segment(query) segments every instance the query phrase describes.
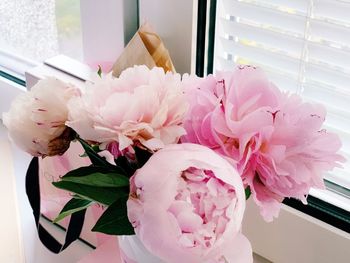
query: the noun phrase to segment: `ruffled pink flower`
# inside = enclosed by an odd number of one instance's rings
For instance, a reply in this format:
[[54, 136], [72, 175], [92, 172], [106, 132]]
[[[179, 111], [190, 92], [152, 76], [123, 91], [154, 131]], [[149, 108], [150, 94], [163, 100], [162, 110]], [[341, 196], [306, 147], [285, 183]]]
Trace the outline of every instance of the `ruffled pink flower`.
[[190, 106], [184, 125], [188, 135], [183, 137], [182, 141], [202, 144], [207, 146], [226, 157], [239, 171], [245, 184], [251, 188], [255, 201], [259, 206], [265, 220], [270, 221], [277, 216], [283, 199], [287, 197], [299, 198], [306, 203], [306, 197], [311, 187], [324, 188], [323, 173], [336, 167], [343, 158], [336, 152], [342, 147], [338, 136], [322, 129], [322, 125], [325, 119], [326, 111], [322, 105], [304, 103], [299, 96], [281, 92], [268, 80], [262, 71], [251, 66], [240, 66], [233, 72], [218, 72], [217, 77], [209, 76], [198, 85], [190, 86], [186, 93]]
[[66, 124], [73, 128], [83, 139], [103, 143], [118, 142], [120, 151], [137, 142], [151, 150], [156, 150], [162, 148], [165, 144], [176, 143], [185, 132], [181, 125], [183, 118], [188, 106], [183, 94], [182, 84], [180, 75], [169, 72], [165, 73], [163, 69], [156, 67], [150, 70], [145, 66], [134, 66], [123, 71], [119, 78], [115, 78], [110, 74], [96, 79], [94, 82], [87, 85], [86, 92], [82, 97], [74, 100], [69, 104], [70, 114], [69, 122]]
[[19, 95], [12, 103], [9, 112], [3, 114], [3, 121], [8, 130], [10, 138], [23, 150], [34, 156], [41, 156], [62, 154], [68, 149], [70, 141], [74, 138], [71, 135], [71, 130], [66, 127], [65, 123], [68, 117], [68, 111], [67, 104], [69, 100], [80, 95], [80, 92], [78, 88], [54, 78], [47, 78], [40, 81], [29, 91]]
[[238, 262], [245, 263], [252, 262], [252, 252], [249, 242], [240, 232], [245, 205], [245, 196], [242, 181], [237, 171], [224, 159], [206, 147], [200, 145], [184, 143], [186, 144], [170, 145], [155, 153], [143, 167], [137, 171], [131, 179], [130, 197], [127, 203], [129, 220], [135, 228], [135, 232], [147, 249], [160, 258], [169, 263], [181, 261], [185, 263], [212, 262]]

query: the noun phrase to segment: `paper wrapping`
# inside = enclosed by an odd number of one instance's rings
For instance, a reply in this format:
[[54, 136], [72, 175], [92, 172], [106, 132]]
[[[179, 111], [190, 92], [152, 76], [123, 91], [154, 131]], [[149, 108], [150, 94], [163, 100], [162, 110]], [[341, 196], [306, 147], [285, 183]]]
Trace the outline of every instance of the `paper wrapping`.
[[161, 67], [166, 71], [164, 72], [170, 71], [175, 72], [175, 69], [171, 59], [168, 51], [165, 47], [160, 37], [156, 34], [148, 23], [141, 26], [134, 36], [130, 41], [120, 56], [115, 63], [112, 70], [113, 76], [118, 77], [123, 70], [129, 67], [136, 65], [147, 65], [150, 69], [156, 66]]

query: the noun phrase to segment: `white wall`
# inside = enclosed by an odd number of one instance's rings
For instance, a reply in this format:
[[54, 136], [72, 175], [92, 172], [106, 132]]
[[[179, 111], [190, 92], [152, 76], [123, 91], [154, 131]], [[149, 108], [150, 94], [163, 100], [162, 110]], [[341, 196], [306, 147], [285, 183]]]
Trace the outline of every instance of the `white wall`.
[[189, 73], [191, 70], [192, 42], [193, 22], [194, 0], [140, 0], [140, 22], [141, 24], [146, 21], [150, 22], [153, 27], [160, 36], [169, 52], [174, 64], [176, 71], [180, 73]]

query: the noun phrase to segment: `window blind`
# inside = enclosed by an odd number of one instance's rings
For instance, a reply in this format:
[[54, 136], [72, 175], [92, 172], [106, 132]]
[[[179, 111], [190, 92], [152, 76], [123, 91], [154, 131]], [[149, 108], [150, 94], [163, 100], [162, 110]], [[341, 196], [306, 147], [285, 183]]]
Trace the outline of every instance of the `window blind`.
[[[217, 7], [214, 64], [214, 70], [223, 70], [232, 68], [236, 64], [252, 64], [260, 66], [266, 71], [270, 78], [279, 88], [298, 93], [303, 96], [305, 100], [324, 104], [327, 108], [328, 112], [325, 128], [340, 135], [343, 143], [341, 153], [350, 161], [350, 1], [335, 0], [218, 0]], [[350, 189], [350, 163], [348, 160], [344, 165], [344, 169], [336, 169], [326, 175], [326, 179], [344, 187]]]

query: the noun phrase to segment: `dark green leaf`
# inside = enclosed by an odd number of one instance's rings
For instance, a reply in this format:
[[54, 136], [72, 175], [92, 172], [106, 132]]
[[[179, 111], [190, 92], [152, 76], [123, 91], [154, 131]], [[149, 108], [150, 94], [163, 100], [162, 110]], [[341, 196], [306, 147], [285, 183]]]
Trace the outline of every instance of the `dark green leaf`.
[[88, 156], [85, 151], [83, 154], [79, 155], [79, 157], [88, 157]]
[[100, 78], [102, 75], [102, 69], [100, 65], [98, 65], [98, 69], [97, 73]]
[[139, 147], [135, 147], [135, 151], [136, 159], [138, 164], [138, 168], [141, 168], [149, 159], [152, 155], [152, 153], [146, 150]]
[[120, 187], [129, 186], [129, 181], [128, 177], [124, 176], [124, 171], [116, 167], [110, 167], [90, 166], [85, 167], [81, 167], [77, 169], [71, 171], [62, 177], [62, 181], [68, 181], [88, 185], [94, 186], [109, 187]]
[[88, 200], [82, 196], [79, 195], [74, 193], [73, 195], [72, 193], [72, 197], [76, 199], [83, 200]]
[[67, 190], [87, 199], [106, 205], [110, 205], [118, 199], [118, 198], [128, 196], [129, 188], [125, 187], [121, 188], [103, 187], [98, 187], [87, 185], [80, 184], [72, 182], [66, 181], [61, 181], [57, 182], [53, 182], [53, 185], [61, 189]]
[[98, 166], [110, 167], [112, 166], [113, 168], [113, 165], [112, 165], [105, 160], [106, 159], [98, 155], [90, 145], [82, 139], [80, 138], [78, 138], [79, 143], [80, 142], [84, 149], [92, 164]]
[[91, 166], [86, 166], [80, 167], [76, 169], [70, 171], [65, 174], [62, 178], [69, 177], [80, 177], [88, 175], [93, 173], [97, 173], [99, 172], [104, 173], [108, 173], [112, 171], [111, 167], [96, 166], [90, 165]]
[[116, 164], [118, 167], [122, 167], [125, 174], [130, 178], [135, 172], [138, 167], [135, 167], [135, 165], [131, 164], [125, 156], [120, 156], [116, 159], [115, 160]]
[[95, 145], [91, 145], [91, 147], [94, 151], [98, 153], [99, 152], [101, 151], [99, 147], [99, 145], [93, 144]]
[[248, 186], [245, 188], [245, 192], [246, 200], [248, 200], [251, 194], [251, 191], [250, 186]]
[[104, 173], [96, 172], [88, 175], [76, 177], [72, 176], [67, 176], [62, 177], [62, 181], [66, 181], [73, 182], [78, 184], [82, 184], [87, 185], [99, 187], [124, 187], [129, 186], [129, 179], [123, 175], [111, 172], [109, 173]]
[[55, 223], [56, 223], [66, 217], [74, 213], [87, 208], [88, 207], [89, 207], [92, 202], [93, 201], [87, 200], [73, 198], [68, 202], [67, 202], [65, 206], [63, 208], [60, 213], [53, 221]]
[[65, 174], [62, 178], [69, 177], [80, 177], [88, 175], [94, 173], [113, 173], [123, 175], [125, 175], [123, 170], [118, 167], [114, 166], [107, 166], [109, 167], [101, 166], [94, 166], [90, 165], [90, 166], [79, 167], [79, 168], [72, 170]]
[[134, 229], [128, 219], [127, 214], [127, 209], [126, 204], [127, 198], [120, 198], [110, 206], [106, 210], [99, 219], [96, 224], [91, 231], [99, 232], [111, 235], [134, 235]]

